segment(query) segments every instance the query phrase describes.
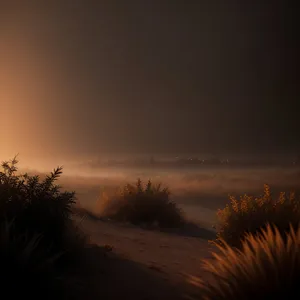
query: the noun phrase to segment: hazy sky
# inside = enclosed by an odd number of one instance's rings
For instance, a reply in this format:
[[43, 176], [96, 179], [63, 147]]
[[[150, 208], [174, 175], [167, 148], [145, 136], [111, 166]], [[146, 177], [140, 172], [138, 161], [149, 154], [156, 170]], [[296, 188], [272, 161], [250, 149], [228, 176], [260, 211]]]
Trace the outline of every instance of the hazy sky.
[[17, 152], [25, 154], [65, 155], [125, 152], [133, 153], [170, 152], [174, 153], [211, 151], [216, 152], [267, 151], [300, 150], [299, 127], [299, 115], [296, 106], [299, 96], [298, 52], [293, 17], [289, 16], [283, 1], [151, 1], [144, 0], [62, 1], [39, 1], [37, 6], [14, 3], [0, 9], [0, 124], [1, 144], [0, 155], [11, 155]]

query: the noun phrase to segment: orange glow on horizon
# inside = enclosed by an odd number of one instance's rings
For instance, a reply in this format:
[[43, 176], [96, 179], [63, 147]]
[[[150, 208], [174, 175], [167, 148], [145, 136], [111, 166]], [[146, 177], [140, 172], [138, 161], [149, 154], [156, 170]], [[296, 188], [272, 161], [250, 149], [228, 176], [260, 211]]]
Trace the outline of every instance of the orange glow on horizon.
[[56, 131], [53, 135], [53, 124], [49, 123], [54, 119], [49, 108], [54, 99], [57, 99], [60, 91], [59, 87], [53, 87], [53, 79], [55, 76], [51, 62], [45, 55], [43, 45], [39, 44], [38, 38], [34, 36], [34, 29], [29, 20], [23, 20], [16, 15], [14, 20], [7, 21], [4, 32], [1, 32], [0, 49], [0, 101], [1, 105], [0, 114], [0, 135], [1, 139], [0, 160], [3, 158], [7, 159], [18, 153], [26, 156], [38, 154], [42, 152], [46, 152], [54, 141], [59, 139]]

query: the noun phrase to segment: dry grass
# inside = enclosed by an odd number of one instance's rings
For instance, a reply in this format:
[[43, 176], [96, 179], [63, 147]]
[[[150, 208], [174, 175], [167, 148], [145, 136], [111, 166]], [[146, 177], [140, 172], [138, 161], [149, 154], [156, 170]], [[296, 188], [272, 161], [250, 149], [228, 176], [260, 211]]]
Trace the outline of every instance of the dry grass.
[[223, 240], [222, 242], [223, 246], [216, 244], [221, 254], [213, 253], [215, 260], [211, 261], [204, 261], [204, 268], [213, 276], [214, 280], [210, 283], [201, 283], [202, 290], [204, 295], [203, 299], [209, 300], [228, 299], [234, 300], [237, 299], [250, 300], [257, 299], [271, 299], [275, 298], [298, 299], [300, 295], [299, 282], [300, 284], [300, 227], [295, 231], [291, 225], [289, 233], [286, 234], [284, 238], [277, 228], [268, 224], [266, 228], [259, 235], [248, 234], [242, 244], [242, 249], [239, 250], [230, 246]]

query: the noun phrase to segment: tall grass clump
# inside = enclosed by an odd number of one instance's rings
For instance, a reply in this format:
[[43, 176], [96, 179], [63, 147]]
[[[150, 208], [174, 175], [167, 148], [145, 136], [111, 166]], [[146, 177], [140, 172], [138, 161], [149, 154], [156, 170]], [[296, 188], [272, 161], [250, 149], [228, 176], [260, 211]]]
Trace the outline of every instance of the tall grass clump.
[[231, 247], [224, 240], [222, 245], [217, 245], [220, 254], [213, 253], [215, 260], [211, 261], [208, 260], [204, 261], [204, 268], [212, 275], [213, 280], [208, 283], [202, 281], [200, 285], [203, 293], [203, 299], [208, 300], [225, 300], [229, 299], [233, 300], [274, 299], [299, 299], [300, 295], [300, 227], [295, 230], [292, 224], [288, 233], [283, 237], [278, 228], [268, 224], [258, 235], [247, 234], [242, 243], [241, 250]]
[[125, 222], [129, 222], [135, 225], [153, 225], [155, 224], [160, 227], [166, 228], [179, 227], [184, 224], [184, 218], [183, 213], [176, 203], [170, 199], [170, 192], [168, 188], [164, 187], [160, 184], [154, 184], [149, 180], [147, 184], [143, 184], [139, 178], [135, 184], [127, 184], [113, 195], [109, 197], [104, 197], [100, 200], [101, 214], [103, 216], [115, 220]]
[[257, 197], [246, 195], [241, 196], [239, 200], [230, 195], [230, 203], [225, 208], [218, 211], [217, 240], [221, 244], [223, 240], [230, 245], [239, 248], [242, 246], [242, 241], [247, 233], [259, 233], [262, 229], [266, 228], [266, 223], [275, 224], [279, 232], [283, 234], [290, 229], [290, 223], [294, 229], [297, 228], [300, 220], [300, 200], [293, 191], [287, 194], [283, 192], [279, 194], [278, 198], [273, 198], [269, 185], [264, 185], [264, 190], [263, 195]]
[[14, 226], [14, 233], [19, 236], [26, 234], [29, 238], [35, 236], [36, 234], [40, 235], [39, 244], [43, 247], [47, 248], [54, 255], [60, 252], [61, 256], [59, 262], [63, 261], [67, 262], [69, 258], [80, 253], [82, 247], [84, 242], [84, 238], [78, 230], [72, 220], [72, 207], [76, 200], [74, 192], [62, 191], [60, 186], [55, 183], [63, 172], [61, 167], [56, 168], [53, 172], [42, 179], [38, 176], [34, 176], [27, 174], [18, 174], [18, 170], [17, 166], [18, 162], [16, 158], [12, 160], [1, 164], [2, 168], [0, 172], [0, 226], [4, 222], [13, 222]]

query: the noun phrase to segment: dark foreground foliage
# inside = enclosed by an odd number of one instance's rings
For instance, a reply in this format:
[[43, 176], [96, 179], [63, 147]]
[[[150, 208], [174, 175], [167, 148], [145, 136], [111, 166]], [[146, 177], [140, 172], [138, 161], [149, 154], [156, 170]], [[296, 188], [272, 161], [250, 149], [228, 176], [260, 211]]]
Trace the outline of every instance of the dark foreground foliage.
[[64, 288], [63, 281], [59, 276], [54, 267], [55, 263], [59, 256], [52, 256], [46, 248], [42, 246], [40, 242], [42, 237], [41, 235], [17, 234], [13, 223], [2, 222], [1, 226], [0, 239], [0, 262], [1, 270], [0, 275], [1, 285], [1, 293], [8, 296], [13, 299], [21, 297], [29, 297], [32, 299], [40, 299], [38, 298], [49, 299], [56, 298], [63, 299], [67, 296]]
[[55, 184], [62, 172], [62, 168], [57, 168], [43, 179], [38, 176], [32, 176], [28, 174], [18, 174], [16, 157], [11, 162], [2, 162], [2, 170], [0, 174], [0, 240], [1, 292], [10, 291], [9, 296], [25, 296], [34, 299], [67, 299], [70, 288], [68, 277], [71, 269], [74, 269], [74, 264], [79, 264], [85, 243], [85, 237], [72, 221], [72, 206], [75, 202], [75, 192], [61, 192], [61, 187]]
[[70, 222], [71, 212], [71, 207], [75, 202], [75, 196], [74, 192], [61, 192], [59, 186], [54, 183], [58, 179], [62, 172], [62, 168], [55, 169], [51, 174], [46, 176], [44, 180], [40, 180], [39, 176], [31, 176], [27, 174], [17, 175], [17, 161], [15, 158], [11, 163], [5, 162], [2, 165], [4, 171], [0, 173], [0, 219], [3, 220], [4, 218], [9, 221], [14, 220], [16, 230], [23, 234], [26, 230], [27, 234], [41, 233], [43, 234], [42, 242], [60, 251], [63, 243], [63, 236]]

